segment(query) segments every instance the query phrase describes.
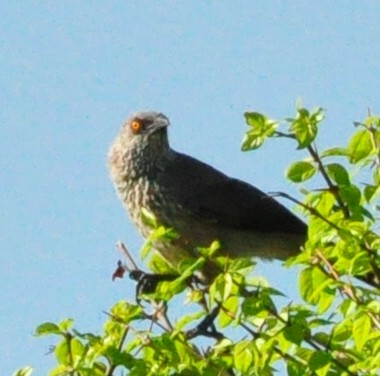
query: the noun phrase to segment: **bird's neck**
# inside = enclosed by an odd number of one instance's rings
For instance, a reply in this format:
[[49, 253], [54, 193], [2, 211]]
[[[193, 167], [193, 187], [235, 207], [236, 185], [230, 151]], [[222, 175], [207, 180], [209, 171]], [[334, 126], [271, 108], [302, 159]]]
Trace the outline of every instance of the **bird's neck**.
[[131, 178], [139, 178], [143, 176], [149, 176], [158, 172], [164, 169], [170, 159], [173, 152], [170, 148], [168, 143], [166, 140], [166, 144], [161, 144], [157, 147], [151, 143], [138, 150], [135, 149], [131, 150], [131, 153], [128, 158], [129, 162], [128, 170]]
[[125, 149], [118, 147], [116, 147], [111, 151], [109, 159], [109, 164], [112, 177], [116, 186], [130, 186], [140, 179], [148, 178], [156, 176], [160, 171], [164, 170], [167, 165], [173, 157], [174, 152], [170, 147], [167, 138], [164, 133], [158, 137], [151, 138], [147, 143], [142, 142], [132, 147]]

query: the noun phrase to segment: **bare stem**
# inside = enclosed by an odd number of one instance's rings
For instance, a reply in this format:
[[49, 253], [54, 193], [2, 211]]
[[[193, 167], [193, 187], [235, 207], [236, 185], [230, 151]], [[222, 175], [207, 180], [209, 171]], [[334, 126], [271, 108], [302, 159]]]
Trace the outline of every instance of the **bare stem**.
[[128, 269], [126, 270], [130, 271], [133, 270], [137, 270], [139, 269], [137, 265], [134, 261], [132, 257], [124, 243], [121, 241], [120, 240], [117, 244], [117, 248], [127, 260], [132, 266], [132, 268], [130, 268], [127, 264]]
[[342, 210], [345, 217], [346, 218], [348, 218], [350, 214], [348, 209], [341, 197], [337, 188], [333, 183], [328, 175], [326, 170], [320, 158], [315, 146], [314, 147], [310, 145], [307, 148], [314, 161], [318, 166], [318, 168], [326, 182], [330, 191], [333, 193], [338, 203]]
[[[333, 266], [323, 254], [319, 249], [316, 253], [319, 259], [327, 266], [329, 272], [325, 271], [322, 267], [322, 270], [328, 275], [333, 277], [336, 281], [340, 281], [340, 278]], [[351, 285], [344, 284], [344, 286], [340, 286], [339, 289], [342, 293], [359, 305], [363, 304], [360, 298], [356, 294], [354, 290]], [[371, 312], [366, 311], [368, 315], [371, 319], [376, 327], [380, 330], [380, 320], [376, 315]]]
[[321, 214], [314, 208], [307, 205], [289, 195], [289, 194], [281, 192], [270, 192], [269, 194], [273, 196], [276, 196], [283, 197], [295, 203], [300, 206], [306, 210], [311, 214], [321, 219], [327, 223], [329, 224], [329, 226], [337, 230], [341, 230], [340, 229], [337, 225], [330, 221]]

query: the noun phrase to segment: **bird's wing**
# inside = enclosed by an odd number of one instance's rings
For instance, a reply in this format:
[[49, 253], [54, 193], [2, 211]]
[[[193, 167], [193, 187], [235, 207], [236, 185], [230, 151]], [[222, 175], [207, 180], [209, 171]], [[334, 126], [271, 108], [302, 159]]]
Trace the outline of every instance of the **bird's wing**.
[[186, 155], [176, 153], [173, 161], [165, 171], [162, 177], [165, 181], [165, 185], [170, 191], [170, 195], [186, 210], [197, 218], [216, 223], [223, 226], [233, 227], [250, 231], [291, 233], [306, 235], [306, 225], [286, 208], [271, 197], [249, 184], [229, 177], [208, 165]]

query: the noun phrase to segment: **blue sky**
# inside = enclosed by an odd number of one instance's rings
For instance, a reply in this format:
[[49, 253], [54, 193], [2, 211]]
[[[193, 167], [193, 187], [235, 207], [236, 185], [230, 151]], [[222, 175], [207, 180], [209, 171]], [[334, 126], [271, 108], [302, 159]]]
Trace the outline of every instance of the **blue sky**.
[[[380, 3], [372, 1], [205, 1], [61, 1], [3, 2], [0, 6], [2, 21], [0, 25], [0, 186], [0, 277], [2, 304], [0, 319], [0, 364], [4, 375], [11, 374], [18, 366], [35, 365], [37, 375], [44, 375], [53, 363], [52, 356], [45, 355], [53, 342], [49, 339], [35, 339], [32, 334], [39, 323], [73, 317], [82, 331], [97, 330], [105, 318], [103, 312], [119, 299], [132, 297], [134, 286], [126, 280], [114, 282], [110, 278], [119, 257], [114, 245], [122, 238], [136, 253], [142, 241], [125, 214], [115, 195], [106, 170], [106, 150], [128, 114], [140, 109], [160, 110], [171, 118], [170, 139], [174, 148], [208, 162], [227, 173], [248, 181], [266, 191], [297, 192], [284, 180], [284, 169], [300, 155], [286, 142], [271, 143], [254, 153], [240, 153], [240, 145], [245, 129], [242, 113], [250, 109], [266, 113], [275, 118], [282, 118], [294, 114], [296, 98], [302, 98], [305, 105], [312, 107], [319, 105], [327, 109], [327, 119], [322, 129], [321, 146], [332, 146], [346, 139], [352, 130], [352, 121], [362, 119], [370, 106], [374, 113], [379, 113]], [[266, 263], [258, 270], [276, 286], [294, 295], [296, 277], [279, 265]]]

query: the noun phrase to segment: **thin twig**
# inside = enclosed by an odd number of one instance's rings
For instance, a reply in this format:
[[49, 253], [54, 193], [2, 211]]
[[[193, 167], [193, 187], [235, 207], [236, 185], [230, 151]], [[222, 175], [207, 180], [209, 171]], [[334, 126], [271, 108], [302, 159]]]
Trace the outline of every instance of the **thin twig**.
[[[280, 350], [277, 346], [273, 346], [273, 350], [277, 353], [283, 358], [289, 361], [292, 361], [301, 365], [304, 367], [307, 366], [307, 362], [306, 362], [302, 359], [300, 359], [296, 358], [289, 354], [283, 353], [281, 349]], [[253, 330], [247, 325], [239, 320], [239, 326], [240, 326], [244, 329], [255, 339], [261, 338], [261, 334]], [[235, 314], [227, 309], [222, 305], [221, 308], [227, 315], [235, 320], [236, 320], [236, 318]], [[313, 371], [312, 375], [316, 375]]]
[[[266, 308], [270, 314], [286, 326], [290, 323], [286, 320], [268, 305]], [[303, 338], [306, 343], [317, 351], [322, 351], [325, 350], [318, 345], [326, 346], [320, 343], [316, 343], [312, 338]], [[348, 370], [345, 365], [335, 358], [332, 358], [333, 363], [340, 369], [344, 370], [348, 375], [353, 376], [357, 375]], [[239, 325], [249, 332], [255, 339], [260, 337], [260, 333], [255, 332], [246, 325], [239, 320]], [[243, 293], [249, 295], [250, 293], [244, 286], [234, 280], [235, 285], [242, 289]], [[221, 309], [232, 318], [236, 319], [236, 316], [222, 305]]]
[[279, 131], [275, 131], [274, 134], [277, 137], [283, 137], [287, 138], [296, 139], [295, 135], [292, 133], [284, 133]]
[[[341, 282], [340, 277], [337, 272], [333, 266], [323, 254], [320, 250], [317, 250], [316, 253], [317, 257], [325, 264], [329, 271], [326, 275], [332, 276], [336, 281]], [[344, 285], [344, 287], [338, 287], [346, 296], [354, 301], [358, 304], [361, 304], [360, 300], [355, 293], [351, 286], [347, 285]]]
[[[117, 348], [121, 352], [129, 330], [130, 328], [127, 324], [123, 333]], [[106, 376], [112, 376], [114, 371], [118, 365], [119, 364], [111, 364], [108, 370], [105, 375]]]
[[[333, 266], [327, 259], [320, 250], [317, 250], [316, 254], [319, 259], [328, 267], [330, 273], [329, 275], [322, 267], [322, 271], [324, 271], [328, 274], [326, 275], [332, 276], [335, 280], [340, 282], [341, 281], [338, 275]], [[356, 304], [360, 305], [364, 304], [363, 303], [360, 298], [356, 296], [354, 289], [349, 285], [345, 284], [342, 288], [338, 286], [339, 290], [349, 298], [353, 300]], [[376, 316], [376, 315], [371, 312], [366, 311], [366, 312], [373, 322], [375, 326], [379, 329], [380, 329], [380, 321]]]
[[[151, 316], [152, 324], [157, 323], [155, 324], [161, 323], [161, 327], [165, 329], [168, 333], [173, 331], [173, 327], [167, 315], [167, 308], [165, 304], [161, 302], [162, 303], [158, 303], [152, 300], [151, 303], [155, 311]], [[152, 330], [152, 325], [151, 328]]]
[[308, 145], [307, 148], [310, 154], [315, 162], [318, 166], [319, 170], [326, 182], [329, 188], [329, 189], [334, 195], [338, 203], [342, 210], [345, 217], [346, 218], [348, 218], [350, 214], [347, 207], [341, 197], [338, 190], [336, 185], [334, 185], [327, 173], [325, 168], [319, 156], [315, 145], [314, 146]]
[[117, 244], [117, 248], [132, 266], [132, 268], [130, 268], [127, 264], [127, 270], [129, 271], [133, 270], [137, 270], [139, 269], [137, 265], [134, 261], [132, 257], [124, 243], [121, 241], [120, 240]]
[[321, 219], [327, 223], [331, 227], [337, 230], [341, 230], [339, 226], [330, 221], [321, 214], [316, 209], [305, 204], [289, 195], [289, 194], [281, 192], [269, 192], [268, 194], [272, 196], [276, 196], [283, 197], [295, 203], [300, 206], [306, 210], [311, 214]]

